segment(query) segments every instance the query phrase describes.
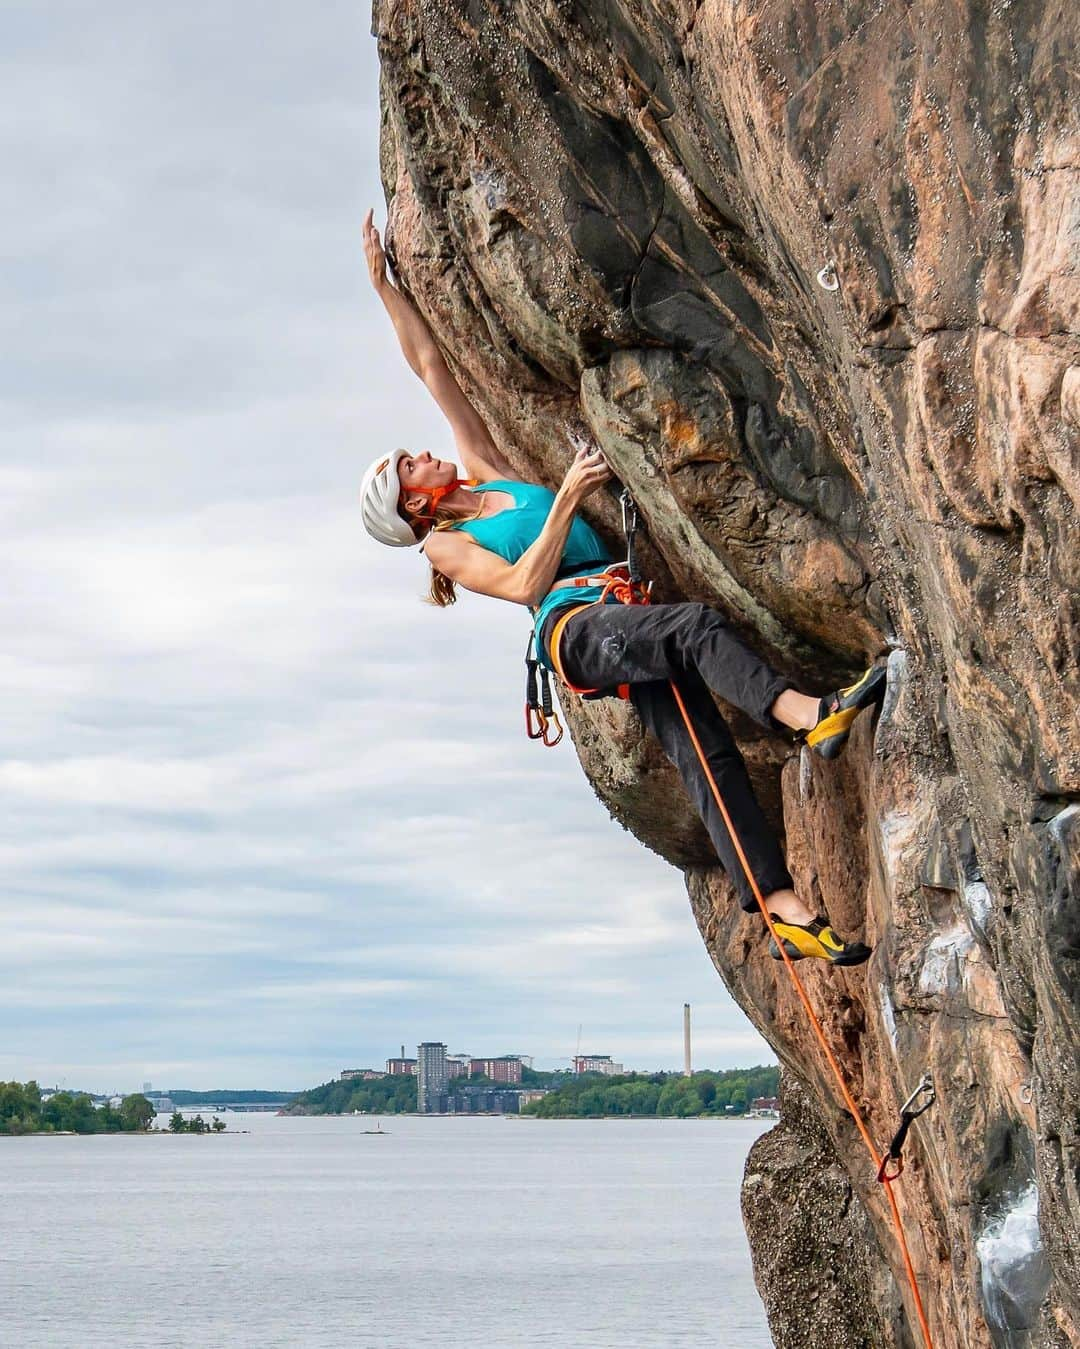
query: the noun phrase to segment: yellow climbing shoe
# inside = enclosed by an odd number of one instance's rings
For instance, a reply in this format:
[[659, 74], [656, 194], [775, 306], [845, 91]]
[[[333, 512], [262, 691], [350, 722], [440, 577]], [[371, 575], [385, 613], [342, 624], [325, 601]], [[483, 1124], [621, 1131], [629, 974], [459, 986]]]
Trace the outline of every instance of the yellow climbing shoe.
[[[872, 953], [870, 948], [859, 942], [844, 942], [824, 919], [814, 919], [809, 924], [803, 925], [786, 922], [770, 914], [776, 934], [783, 943], [784, 950], [791, 960], [799, 960], [807, 957], [824, 959], [834, 965], [851, 966], [864, 963]], [[782, 959], [776, 940], [770, 939], [769, 954], [776, 960]]]
[[851, 725], [862, 710], [871, 705], [879, 705], [884, 699], [887, 681], [887, 672], [885, 666], [872, 666], [855, 683], [820, 700], [818, 723], [806, 734], [806, 743], [815, 753], [828, 760], [837, 758], [849, 738]]

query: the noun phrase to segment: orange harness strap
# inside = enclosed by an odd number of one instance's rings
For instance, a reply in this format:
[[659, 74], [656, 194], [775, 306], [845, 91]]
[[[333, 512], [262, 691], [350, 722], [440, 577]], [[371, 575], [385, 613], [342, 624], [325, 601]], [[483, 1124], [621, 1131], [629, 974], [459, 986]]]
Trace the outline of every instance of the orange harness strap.
[[570, 692], [580, 695], [595, 693], [596, 689], [577, 687], [568, 680], [564, 672], [560, 652], [561, 639], [566, 625], [570, 618], [590, 607], [590, 602], [567, 608], [558, 618], [552, 630], [549, 655], [556, 672], [562, 682]]
[[[558, 677], [569, 691], [583, 697], [587, 697], [601, 691], [594, 688], [581, 688], [572, 684], [565, 675], [561, 658], [560, 647], [564, 629], [570, 618], [597, 603], [603, 602], [599, 600], [569, 608], [558, 619], [552, 630], [549, 655]], [[617, 697], [627, 701], [630, 696], [630, 684], [621, 684], [616, 687]]]
[[[871, 1158], [877, 1177], [885, 1187], [916, 1313], [927, 1349], [934, 1348], [896, 1199], [891, 1188], [900, 1173], [888, 1171], [889, 1154], [878, 1152], [861, 1112], [846, 1083], [841, 1067], [832, 1051], [797, 970], [774, 926], [771, 916], [725, 804], [681, 693], [675, 681], [670, 680], [671, 689], [742, 868], [771, 936], [775, 942], [817, 1039], [835, 1078], [841, 1094]], [[596, 603], [602, 603], [610, 595], [623, 604], [648, 604], [648, 591], [617, 574], [610, 574], [603, 595]], [[550, 657], [561, 679], [570, 691], [581, 695], [597, 691], [577, 689], [567, 681], [563, 673], [559, 649], [564, 628], [569, 619], [590, 605], [579, 605], [561, 615], [552, 632]], [[628, 686], [620, 686], [621, 696], [629, 696]]]

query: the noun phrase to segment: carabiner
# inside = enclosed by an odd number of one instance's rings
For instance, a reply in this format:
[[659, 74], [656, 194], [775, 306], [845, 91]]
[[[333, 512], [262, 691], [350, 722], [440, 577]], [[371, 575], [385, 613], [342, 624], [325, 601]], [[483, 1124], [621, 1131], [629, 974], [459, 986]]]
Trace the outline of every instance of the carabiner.
[[[543, 743], [546, 747], [553, 747], [557, 745], [563, 737], [563, 729], [557, 713], [553, 713], [550, 719], [544, 718], [545, 722], [542, 739]], [[557, 733], [553, 738], [549, 738], [548, 731], [553, 725], [556, 729]]]
[[636, 550], [636, 534], [638, 526], [638, 509], [629, 489], [625, 486], [619, 498], [622, 515], [622, 525], [627, 551], [627, 568], [631, 582], [636, 584], [641, 580], [638, 568]]
[[[925, 1073], [919, 1084], [901, 1107], [901, 1116], [909, 1115], [911, 1119], [917, 1118], [934, 1104], [936, 1099], [936, 1093], [929, 1073]], [[915, 1102], [923, 1093], [927, 1093], [928, 1098], [924, 1104], [916, 1110], [911, 1109]]]
[[637, 508], [629, 489], [625, 486], [619, 496], [622, 518], [622, 529], [625, 536], [635, 531], [637, 526]]
[[526, 703], [525, 708], [525, 719], [527, 736], [531, 740], [545, 739], [547, 731], [547, 720], [540, 707]]

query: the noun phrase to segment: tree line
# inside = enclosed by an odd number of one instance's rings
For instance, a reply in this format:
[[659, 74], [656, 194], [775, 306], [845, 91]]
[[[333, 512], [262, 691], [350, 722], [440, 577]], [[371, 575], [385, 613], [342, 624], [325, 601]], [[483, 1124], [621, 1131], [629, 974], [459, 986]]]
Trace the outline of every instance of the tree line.
[[[621, 1116], [728, 1116], [746, 1113], [754, 1099], [778, 1095], [779, 1069], [774, 1065], [744, 1069], [698, 1072], [689, 1078], [675, 1073], [631, 1074], [615, 1077], [592, 1074], [574, 1075], [565, 1070], [546, 1072], [523, 1069], [521, 1087], [548, 1087], [547, 1096], [523, 1108], [524, 1113], [544, 1118]], [[392, 1114], [416, 1113], [417, 1105], [416, 1077], [409, 1075], [394, 1075], [372, 1080], [336, 1080], [296, 1095], [286, 1113], [321, 1114], [371, 1113]], [[486, 1078], [469, 1078], [470, 1085], [485, 1084]], [[451, 1083], [451, 1087], [464, 1085], [463, 1079]], [[491, 1083], [499, 1089], [506, 1084]]]
[[352, 1112], [397, 1114], [415, 1112], [417, 1108], [417, 1078], [411, 1075], [393, 1075], [373, 1080], [353, 1079], [345, 1081], [335, 1080], [297, 1095], [286, 1109], [286, 1113], [309, 1114], [339, 1114]]
[[11, 1082], [0, 1083], [0, 1134], [22, 1134], [38, 1132], [73, 1132], [81, 1134], [146, 1131], [155, 1118], [155, 1110], [146, 1097], [138, 1093], [124, 1097], [118, 1109], [108, 1105], [96, 1109], [91, 1096], [85, 1093], [57, 1092], [43, 1102], [40, 1087], [33, 1081], [23, 1084]]
[[[284, 1113], [311, 1114], [379, 1113], [392, 1114], [415, 1113], [417, 1108], [417, 1077], [401, 1073], [370, 1080], [359, 1079], [335, 1080], [295, 1095]], [[571, 1077], [568, 1071], [544, 1072], [523, 1067], [521, 1086], [549, 1086]], [[450, 1090], [457, 1090], [464, 1086], [489, 1086], [499, 1089], [516, 1090], [505, 1083], [495, 1083], [479, 1073], [468, 1077], [450, 1080]]]
[[779, 1070], [773, 1065], [744, 1069], [698, 1072], [689, 1077], [679, 1074], [655, 1073], [606, 1077], [596, 1074], [582, 1074], [569, 1079], [539, 1100], [524, 1107], [522, 1113], [542, 1118], [595, 1118], [609, 1116], [715, 1117], [745, 1114], [754, 1099], [778, 1096]]

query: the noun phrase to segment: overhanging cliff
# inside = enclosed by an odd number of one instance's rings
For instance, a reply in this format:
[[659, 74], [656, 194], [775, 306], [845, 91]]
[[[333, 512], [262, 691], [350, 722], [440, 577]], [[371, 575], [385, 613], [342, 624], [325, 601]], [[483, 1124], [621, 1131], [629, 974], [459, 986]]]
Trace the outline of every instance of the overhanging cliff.
[[[862, 718], [842, 761], [827, 765], [732, 716], [762, 798], [783, 833], [799, 891], [876, 948], [869, 966], [846, 974], [812, 969], [806, 981], [875, 1138], [887, 1143], [907, 1091], [929, 1070], [939, 1099], [912, 1136], [899, 1197], [937, 1348], [1080, 1346], [1080, 760], [1076, 509], [1080, 501], [1080, 160], [1073, 7], [1064, 4], [785, 0], [377, 0], [374, 17], [382, 65], [382, 161], [393, 262], [496, 438], [525, 475], [555, 485], [580, 433], [599, 443], [638, 501], [648, 527], [647, 565], [663, 592], [719, 603], [777, 666], [821, 693], [874, 656], [889, 656], [891, 694], [875, 728]], [[740, 914], [683, 796], [624, 705], [570, 708], [575, 747], [602, 800], [645, 842], [684, 870], [702, 937], [727, 985], [790, 1071], [784, 1122], [751, 1155], [743, 1200], [758, 1276], [777, 1346], [908, 1346], [920, 1342], [884, 1198], [785, 978], [766, 955], [759, 920]], [[594, 521], [614, 535], [614, 506], [602, 502]], [[804, 1269], [819, 1276], [808, 1308]]]

